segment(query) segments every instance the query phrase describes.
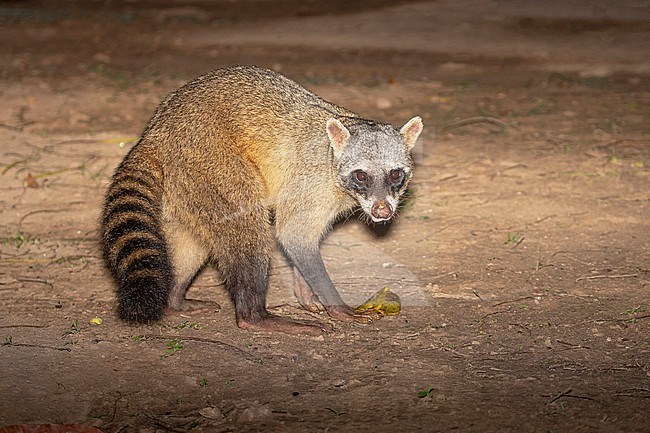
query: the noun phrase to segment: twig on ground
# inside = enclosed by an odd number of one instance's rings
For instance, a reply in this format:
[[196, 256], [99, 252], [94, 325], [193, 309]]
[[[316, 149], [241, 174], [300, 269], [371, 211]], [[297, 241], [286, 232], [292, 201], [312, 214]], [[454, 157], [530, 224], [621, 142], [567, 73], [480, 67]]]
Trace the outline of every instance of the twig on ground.
[[168, 340], [173, 339], [193, 341], [217, 345], [227, 349], [239, 355], [244, 357], [249, 360], [256, 361], [257, 357], [256, 357], [245, 351], [233, 345], [218, 340], [199, 337], [176, 335], [166, 335], [162, 336], [152, 335], [144, 335], [144, 339], [163, 340]]
[[591, 349], [587, 346], [583, 346], [585, 345], [571, 343], [556, 339], [556, 342], [568, 346], [572, 348], [579, 349]]
[[145, 417], [149, 418], [151, 420], [160, 427], [164, 429], [164, 430], [171, 431], [178, 433], [186, 433], [190, 431], [189, 429], [180, 428], [162, 420], [146, 413], [144, 413]]
[[19, 277], [14, 279], [19, 282], [24, 282], [33, 283], [44, 284], [52, 288], [54, 287], [53, 284], [46, 280], [38, 278]]
[[622, 392], [614, 394], [617, 396], [620, 396], [638, 398], [650, 398], [650, 389], [646, 388], [640, 388], [634, 387], [636, 388], [631, 388], [627, 391], [631, 391], [629, 392]]
[[647, 318], [650, 318], [650, 314], [645, 314], [647, 315], [635, 316], [629, 316], [625, 318], [601, 318], [591, 319], [587, 321], [583, 322], [585, 323], [598, 322], [618, 322], [629, 323], [632, 321], [636, 321]]
[[592, 263], [582, 261], [568, 254], [568, 252], [564, 251], [558, 251], [553, 253], [552, 257], [557, 256], [555, 255], [561, 254], [565, 256], [565, 257], [583, 265], [588, 266], [592, 266]]
[[1, 345], [5, 346], [28, 347], [36, 348], [47, 349], [62, 351], [71, 352], [72, 349], [68, 347], [58, 347], [45, 345], [25, 343], [17, 343], [12, 341]]
[[547, 401], [547, 405], [549, 405], [553, 403], [563, 397], [568, 395], [572, 392], [572, 388], [568, 388], [553, 397], [548, 403]]
[[27, 126], [36, 123], [35, 121], [26, 121], [20, 123], [16, 125], [10, 125], [8, 124], [0, 123], [0, 127], [3, 128], [16, 132], [22, 132], [25, 126]]
[[506, 304], [511, 303], [517, 302], [529, 299], [534, 299], [534, 297], [532, 296], [525, 296], [527, 297], [518, 298], [513, 300], [503, 301], [492, 305], [492, 307], [495, 307]]
[[437, 280], [452, 276], [457, 275], [459, 271], [455, 270], [441, 275], [434, 276], [432, 279], [433, 281]]
[[576, 282], [584, 280], [599, 279], [612, 278], [610, 279], [619, 278], [629, 278], [638, 277], [638, 274], [623, 274], [621, 275], [596, 275], [580, 277], [576, 279]]
[[509, 313], [508, 312], [507, 310], [499, 310], [501, 311], [497, 311], [489, 313], [483, 316], [482, 315], [481, 321], [483, 321], [488, 317], [494, 315], [505, 313]]
[[18, 227], [21, 228], [23, 223], [25, 219], [36, 214], [45, 213], [52, 213], [65, 212], [70, 210], [68, 206], [73, 206], [79, 204], [84, 204], [87, 202], [79, 201], [68, 203], [67, 204], [68, 207], [60, 209], [40, 209], [32, 211], [27, 213], [21, 217], [18, 223]]
[[21, 324], [17, 324], [15, 325], [0, 325], [0, 329], [5, 328], [46, 328], [49, 326], [47, 325], [41, 325]]
[[525, 239], [525, 237], [521, 236], [510, 248], [510, 250], [513, 250], [519, 246]]

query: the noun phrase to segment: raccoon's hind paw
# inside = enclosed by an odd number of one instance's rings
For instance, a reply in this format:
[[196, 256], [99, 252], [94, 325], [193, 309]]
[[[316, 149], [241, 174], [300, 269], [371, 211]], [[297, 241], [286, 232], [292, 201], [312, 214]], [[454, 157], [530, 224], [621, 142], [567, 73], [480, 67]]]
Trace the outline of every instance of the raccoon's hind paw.
[[249, 321], [242, 319], [238, 320], [237, 324], [240, 328], [253, 331], [274, 332], [280, 332], [290, 334], [305, 335], [320, 336], [332, 330], [325, 324], [317, 322], [296, 320], [270, 315], [258, 321]]

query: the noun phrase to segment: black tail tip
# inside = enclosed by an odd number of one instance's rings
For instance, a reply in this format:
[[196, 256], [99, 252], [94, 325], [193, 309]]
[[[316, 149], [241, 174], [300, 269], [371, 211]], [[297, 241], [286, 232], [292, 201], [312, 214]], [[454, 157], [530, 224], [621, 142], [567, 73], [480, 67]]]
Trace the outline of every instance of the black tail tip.
[[126, 322], [133, 324], [150, 324], [158, 321], [162, 319], [164, 315], [164, 306], [143, 305], [142, 303], [134, 303], [122, 300], [118, 304], [118, 314], [120, 318]]
[[121, 319], [127, 322], [135, 324], [146, 324], [158, 321], [163, 318], [165, 309], [167, 305], [167, 300], [169, 289], [165, 282], [171, 279], [146, 276], [142, 277], [131, 276], [131, 279], [126, 279], [118, 285], [117, 295], [118, 303], [118, 314]]

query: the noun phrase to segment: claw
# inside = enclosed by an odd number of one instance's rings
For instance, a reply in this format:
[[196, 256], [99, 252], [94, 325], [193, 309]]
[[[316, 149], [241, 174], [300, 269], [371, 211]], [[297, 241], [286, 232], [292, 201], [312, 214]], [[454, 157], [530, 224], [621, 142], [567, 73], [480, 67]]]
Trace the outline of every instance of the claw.
[[327, 312], [331, 318], [345, 322], [370, 323], [374, 319], [375, 313], [374, 311], [364, 312], [358, 312], [346, 305], [339, 305], [337, 306], [333, 306], [327, 307]]

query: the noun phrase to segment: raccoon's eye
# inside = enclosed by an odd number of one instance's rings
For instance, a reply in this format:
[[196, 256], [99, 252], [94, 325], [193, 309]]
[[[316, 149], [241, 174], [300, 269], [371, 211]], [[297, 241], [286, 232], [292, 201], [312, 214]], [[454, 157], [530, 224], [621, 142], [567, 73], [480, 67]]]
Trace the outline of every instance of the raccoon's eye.
[[368, 174], [361, 170], [356, 170], [358, 171], [353, 172], [353, 177], [354, 175], [355, 180], [362, 184], [366, 184], [368, 179]]
[[349, 183], [350, 187], [354, 190], [361, 192], [365, 191], [368, 187], [369, 177], [367, 173], [361, 170], [356, 170], [350, 174]]
[[399, 184], [403, 183], [405, 175], [404, 171], [400, 169], [394, 169], [389, 173], [390, 181], [394, 184]]

